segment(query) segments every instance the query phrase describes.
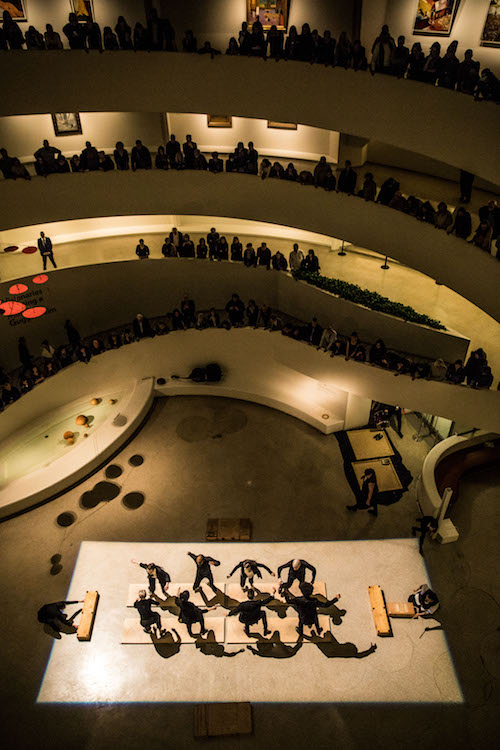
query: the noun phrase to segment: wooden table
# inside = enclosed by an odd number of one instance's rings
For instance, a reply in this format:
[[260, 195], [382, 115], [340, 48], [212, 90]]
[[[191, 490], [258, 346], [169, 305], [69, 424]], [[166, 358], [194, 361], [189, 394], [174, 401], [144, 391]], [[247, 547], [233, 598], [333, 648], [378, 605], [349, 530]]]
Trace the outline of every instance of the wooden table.
[[[363, 429], [359, 430], [353, 430], [347, 431], [348, 438], [357, 460], [374, 458], [394, 455], [393, 449], [384, 430], [378, 430]], [[381, 439], [375, 439], [375, 435], [382, 435]]]
[[[381, 459], [375, 459], [352, 462], [352, 466], [360, 487], [363, 484], [361, 479], [366, 469], [371, 468], [375, 471], [379, 493], [380, 492], [402, 489], [402, 485], [392, 462], [391, 458]], [[388, 461], [388, 463], [381, 463], [384, 461]]]

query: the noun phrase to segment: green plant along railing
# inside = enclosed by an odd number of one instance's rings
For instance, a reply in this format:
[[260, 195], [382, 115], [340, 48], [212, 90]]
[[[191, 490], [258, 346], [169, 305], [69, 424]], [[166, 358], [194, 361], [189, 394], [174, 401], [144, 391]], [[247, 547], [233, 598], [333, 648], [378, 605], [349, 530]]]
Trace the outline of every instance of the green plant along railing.
[[447, 330], [442, 323], [416, 311], [411, 307], [391, 300], [377, 293], [364, 289], [357, 285], [336, 279], [327, 277], [320, 274], [297, 270], [292, 274], [295, 279], [303, 281], [350, 301], [370, 309], [397, 317], [409, 322], [425, 325], [431, 328], [439, 330]]

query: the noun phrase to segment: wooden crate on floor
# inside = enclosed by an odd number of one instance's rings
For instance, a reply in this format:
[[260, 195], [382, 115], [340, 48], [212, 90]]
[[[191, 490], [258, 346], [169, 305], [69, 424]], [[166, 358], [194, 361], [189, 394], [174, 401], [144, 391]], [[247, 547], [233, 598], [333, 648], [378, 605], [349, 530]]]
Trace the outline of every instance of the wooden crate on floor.
[[195, 738], [246, 734], [252, 734], [252, 722], [251, 703], [219, 703], [217, 704], [202, 704], [195, 706], [194, 713], [194, 734]]
[[207, 532], [206, 537], [207, 541], [251, 541], [251, 524], [250, 519], [244, 518], [230, 519], [222, 518], [216, 519], [208, 519], [207, 524]]

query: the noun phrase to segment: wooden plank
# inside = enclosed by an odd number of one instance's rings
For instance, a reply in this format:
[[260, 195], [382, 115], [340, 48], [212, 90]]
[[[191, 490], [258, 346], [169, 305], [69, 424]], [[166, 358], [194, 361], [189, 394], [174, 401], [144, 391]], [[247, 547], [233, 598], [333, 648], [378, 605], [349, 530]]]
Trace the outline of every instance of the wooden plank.
[[[268, 628], [271, 632], [266, 638], [271, 639], [276, 630], [279, 634], [279, 640], [285, 644], [295, 644], [299, 638], [296, 628], [298, 627], [299, 621], [297, 616], [286, 616], [285, 618], [275, 617], [270, 617], [267, 611]], [[226, 617], [226, 643], [231, 644], [251, 644], [255, 645], [259, 639], [254, 637], [247, 637], [244, 631], [244, 624], [240, 622], [237, 614], [235, 617]], [[321, 628], [325, 631], [330, 630], [330, 618], [326, 615], [319, 615], [319, 623]], [[249, 627], [250, 632], [259, 634], [259, 636], [263, 636], [263, 625], [261, 620], [260, 622]], [[305, 635], [310, 635], [311, 629], [306, 626], [304, 630]], [[304, 641], [305, 644], [310, 641]]]
[[87, 591], [85, 597], [82, 609], [82, 613], [77, 631], [77, 639], [81, 641], [90, 641], [99, 597], [98, 591]]
[[[358, 430], [346, 431], [356, 459], [368, 459], [394, 455], [394, 452], [384, 430], [379, 430], [362, 429]], [[376, 439], [377, 434], [382, 437]]]
[[250, 541], [251, 537], [251, 521], [247, 518], [219, 518], [215, 519], [211, 518], [207, 520], [207, 526], [206, 537], [207, 541]]
[[[174, 606], [174, 600], [177, 594], [178, 589], [190, 591], [190, 599], [196, 606], [205, 606], [205, 600], [200, 592], [194, 592], [191, 583], [174, 582], [170, 583], [167, 593], [168, 597], [163, 593], [158, 584], [156, 588], [156, 600], [163, 605], [166, 601], [169, 605]], [[132, 608], [137, 599], [139, 590], [146, 590], [149, 597], [149, 590], [147, 583], [133, 583], [129, 584], [127, 596], [127, 606]], [[201, 585], [201, 589], [205, 594], [206, 598], [210, 601], [215, 597], [214, 593], [204, 580]], [[225, 584], [221, 582], [214, 582], [214, 584], [219, 591], [223, 593]], [[222, 603], [222, 597], [218, 600]]]
[[194, 736], [198, 738], [212, 736], [225, 736], [252, 733], [252, 716], [250, 703], [219, 703], [217, 704], [203, 704], [195, 706], [194, 713]]
[[392, 632], [387, 613], [384, 596], [380, 586], [377, 585], [373, 586], [369, 586], [368, 590], [372, 613], [376, 631], [378, 636], [385, 637], [392, 636]]
[[396, 618], [409, 618], [413, 617], [415, 613], [415, 609], [414, 605], [410, 602], [388, 602], [386, 606], [388, 616]]
[[[166, 643], [177, 642], [177, 638], [173, 632], [175, 630], [180, 638], [182, 644], [194, 644], [200, 628], [199, 624], [195, 624], [193, 628], [195, 636], [191, 637], [188, 632], [185, 624], [179, 622], [177, 618], [161, 614], [161, 625], [168, 633], [161, 639], [154, 637], [154, 642], [159, 644]], [[125, 618], [123, 626], [121, 640], [121, 644], [151, 644], [153, 641], [151, 635], [145, 633], [140, 621], [139, 616], [135, 618]], [[205, 625], [208, 631], [213, 631], [216, 643], [224, 643], [225, 637], [225, 617], [205, 617]]]

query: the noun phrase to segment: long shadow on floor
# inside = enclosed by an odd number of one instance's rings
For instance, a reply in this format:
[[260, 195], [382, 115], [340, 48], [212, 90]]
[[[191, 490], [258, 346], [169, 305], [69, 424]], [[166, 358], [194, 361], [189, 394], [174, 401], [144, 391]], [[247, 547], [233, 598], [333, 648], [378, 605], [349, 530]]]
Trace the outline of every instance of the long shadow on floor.
[[359, 659], [368, 656], [374, 652], [377, 648], [376, 644], [372, 644], [369, 648], [362, 652], [359, 652], [358, 648], [355, 644], [347, 642], [341, 643], [335, 639], [334, 635], [328, 630], [322, 637], [315, 635], [308, 636], [304, 634], [304, 638], [314, 643], [327, 658], [355, 658]]
[[226, 651], [224, 645], [216, 641], [214, 630], [209, 629], [205, 638], [200, 634], [196, 639], [195, 644], [197, 649], [199, 649], [202, 654], [214, 656], [219, 658], [224, 657], [233, 657], [240, 653], [244, 652], [243, 648], [233, 652]]
[[247, 645], [247, 649], [252, 653], [261, 657], [281, 659], [293, 657], [299, 651], [303, 644], [303, 639], [299, 636], [298, 640], [294, 646], [287, 645], [281, 641], [279, 631], [274, 630], [269, 640], [259, 634], [254, 634], [257, 639], [256, 646]]
[[[179, 653], [182, 642], [181, 638], [175, 629], [172, 627], [172, 631], [167, 632], [159, 641], [152, 633], [151, 640], [154, 646], [156, 653], [161, 657], [165, 659], [170, 658], [178, 653]], [[177, 639], [173, 638], [174, 633]]]

